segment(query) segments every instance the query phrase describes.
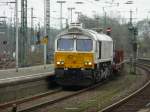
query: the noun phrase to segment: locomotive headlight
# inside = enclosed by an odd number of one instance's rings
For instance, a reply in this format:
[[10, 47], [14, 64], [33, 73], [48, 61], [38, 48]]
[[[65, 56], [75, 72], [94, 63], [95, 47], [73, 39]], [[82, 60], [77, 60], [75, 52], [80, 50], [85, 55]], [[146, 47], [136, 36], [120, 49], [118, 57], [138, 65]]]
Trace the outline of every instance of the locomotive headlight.
[[84, 62], [85, 65], [90, 65], [91, 67], [92, 63], [93, 62]]
[[62, 61], [59, 63], [63, 65], [64, 63], [64, 61]]
[[88, 65], [92, 65], [92, 62], [88, 62]]
[[59, 61], [58, 60], [57, 65], [63, 65], [64, 63], [64, 61]]
[[88, 65], [88, 62], [84, 62], [85, 65]]
[[59, 65], [60, 63], [58, 60], [57, 64]]

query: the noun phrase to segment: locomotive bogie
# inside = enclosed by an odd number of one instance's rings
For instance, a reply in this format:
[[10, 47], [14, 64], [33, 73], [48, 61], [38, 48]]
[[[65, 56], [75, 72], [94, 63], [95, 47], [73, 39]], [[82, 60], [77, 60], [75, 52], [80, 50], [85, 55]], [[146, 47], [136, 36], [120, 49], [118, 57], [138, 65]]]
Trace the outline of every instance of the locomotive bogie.
[[94, 80], [92, 74], [93, 74], [93, 70], [91, 69], [81, 69], [83, 70], [79, 69], [66, 69], [68, 70], [61, 68], [56, 68], [55, 71], [55, 73], [59, 75], [56, 75], [57, 82], [59, 84], [63, 86], [81, 86], [83, 87], [88, 86], [92, 84], [94, 84]]

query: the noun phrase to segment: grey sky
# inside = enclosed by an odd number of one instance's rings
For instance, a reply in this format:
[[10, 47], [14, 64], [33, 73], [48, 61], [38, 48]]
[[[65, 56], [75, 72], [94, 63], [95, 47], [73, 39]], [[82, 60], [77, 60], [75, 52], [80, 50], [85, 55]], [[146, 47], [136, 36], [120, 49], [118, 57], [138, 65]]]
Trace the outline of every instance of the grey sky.
[[[68, 18], [70, 18], [70, 16], [67, 9], [69, 7], [74, 7], [77, 9], [74, 11], [80, 11], [84, 14], [91, 17], [95, 14], [101, 15], [101, 16], [103, 15], [103, 11], [102, 8], [105, 7], [105, 11], [107, 12], [107, 16], [113, 17], [116, 18], [120, 15], [128, 21], [129, 15], [129, 11], [130, 9], [134, 11], [133, 15], [134, 21], [135, 22], [142, 19], [149, 17], [150, 17], [150, 12], [148, 16], [148, 11], [150, 11], [149, 4], [150, 4], [150, 0], [132, 0], [134, 4], [126, 5], [127, 4], [123, 4], [129, 0], [98, 0], [100, 1], [91, 0], [66, 0], [66, 2], [63, 6], [63, 17]], [[35, 18], [34, 23], [37, 24], [39, 20], [43, 25], [44, 9], [44, 0], [28, 0], [28, 8], [34, 7], [34, 16], [38, 17], [38, 19], [36, 19]], [[55, 27], [59, 26], [59, 19], [56, 18], [59, 18], [60, 6], [58, 3], [55, 2], [58, 0], [50, 0], [51, 4], [51, 26]], [[9, 12], [13, 12], [14, 9], [11, 10], [10, 7], [14, 8], [14, 5], [12, 4], [8, 6], [3, 4], [0, 4], [1, 9], [0, 14], [2, 17], [3, 15], [11, 17], [14, 14]], [[76, 1], [81, 1], [85, 3], [81, 5], [78, 4], [75, 4]], [[30, 22], [30, 10], [28, 10], [28, 22]], [[111, 8], [109, 3], [106, 4], [105, 2], [111, 2], [113, 1], [114, 4], [112, 4]], [[0, 0], [0, 2], [11, 1], [15, 1], [13, 0]], [[76, 20], [77, 16], [77, 15], [74, 14], [74, 21]], [[119, 3], [119, 6], [116, 6], [116, 3]], [[19, 2], [22, 0], [18, 0]], [[20, 7], [20, 2], [19, 5]]]

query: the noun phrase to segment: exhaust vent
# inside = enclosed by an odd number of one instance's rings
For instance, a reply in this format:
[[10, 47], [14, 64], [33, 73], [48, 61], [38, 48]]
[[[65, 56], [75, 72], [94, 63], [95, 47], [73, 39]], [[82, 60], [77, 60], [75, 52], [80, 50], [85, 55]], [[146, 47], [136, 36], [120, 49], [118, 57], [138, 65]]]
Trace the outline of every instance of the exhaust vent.
[[69, 28], [75, 27], [80, 28], [82, 28], [82, 24], [80, 23], [70, 23]]

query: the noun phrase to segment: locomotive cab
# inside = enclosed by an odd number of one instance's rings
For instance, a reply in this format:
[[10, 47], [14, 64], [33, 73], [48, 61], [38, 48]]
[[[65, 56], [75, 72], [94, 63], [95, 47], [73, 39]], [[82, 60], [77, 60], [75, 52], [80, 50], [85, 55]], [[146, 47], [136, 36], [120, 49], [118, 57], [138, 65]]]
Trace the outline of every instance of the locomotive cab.
[[[110, 64], [112, 60], [112, 45], [107, 44], [113, 41], [107, 36], [105, 35], [100, 35], [96, 32], [90, 30], [84, 29], [80, 26], [70, 26], [68, 29], [59, 34], [55, 40], [55, 58], [54, 62], [55, 66], [55, 71], [56, 79], [57, 83], [63, 86], [88, 86], [94, 83], [96, 79], [96, 75], [92, 75], [98, 73], [96, 70], [97, 69], [101, 66], [101, 68], [104, 67], [99, 64], [100, 63], [106, 62]], [[103, 53], [102, 53], [105, 49], [106, 51], [107, 52]], [[104, 40], [110, 40], [108, 41], [102, 41]], [[103, 65], [106, 66], [106, 64]]]

